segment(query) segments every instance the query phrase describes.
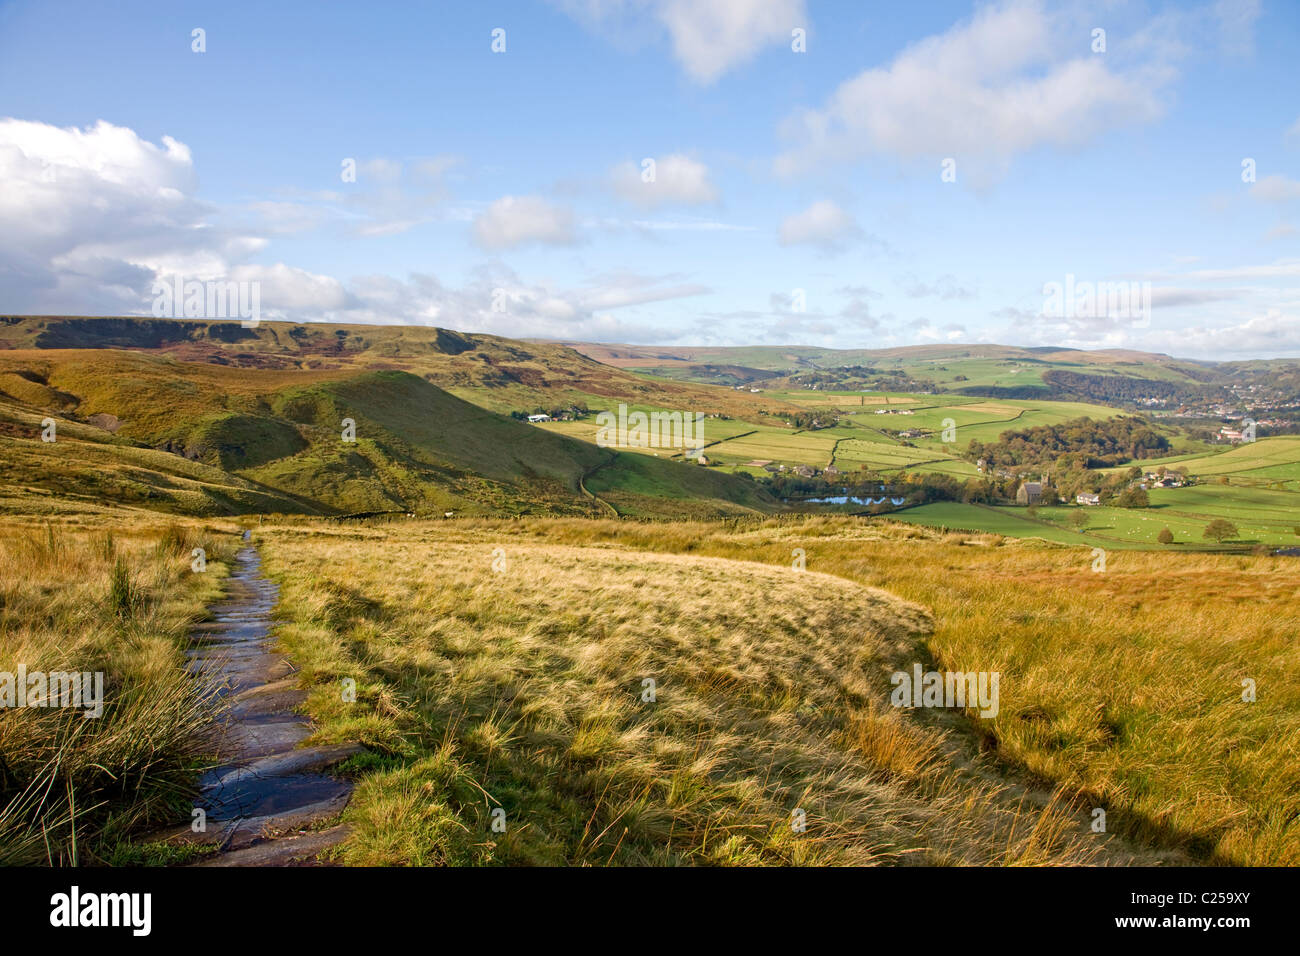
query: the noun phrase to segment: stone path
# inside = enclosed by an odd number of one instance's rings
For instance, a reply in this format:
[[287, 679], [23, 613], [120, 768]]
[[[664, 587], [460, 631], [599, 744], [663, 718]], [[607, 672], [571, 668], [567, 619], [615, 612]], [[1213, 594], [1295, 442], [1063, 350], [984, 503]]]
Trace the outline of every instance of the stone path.
[[307, 695], [297, 688], [293, 665], [270, 649], [270, 614], [277, 598], [278, 586], [261, 575], [259, 553], [250, 543], [238, 552], [224, 599], [213, 607], [213, 619], [195, 628], [193, 645], [187, 652], [189, 669], [200, 679], [212, 680], [229, 706], [223, 722], [213, 728], [220, 764], [202, 776], [197, 806], [206, 812], [206, 831], [195, 834], [188, 826], [167, 835], [167, 839], [219, 844], [220, 851], [196, 865], [213, 866], [315, 864], [320, 852], [347, 837], [346, 826], [322, 826], [338, 817], [351, 796], [352, 782], [325, 773], [329, 767], [364, 749], [355, 744], [314, 747], [297, 746], [312, 733], [308, 720], [294, 711]]

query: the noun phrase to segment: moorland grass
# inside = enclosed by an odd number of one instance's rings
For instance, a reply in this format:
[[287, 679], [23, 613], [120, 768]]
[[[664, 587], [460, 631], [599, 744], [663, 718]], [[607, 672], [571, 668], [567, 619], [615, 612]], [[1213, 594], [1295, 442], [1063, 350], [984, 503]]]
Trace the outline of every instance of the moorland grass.
[[[850, 518], [774, 519], [717, 525], [547, 522], [523, 527], [523, 534], [557, 543], [612, 542], [620, 547], [727, 557], [788, 566], [792, 548], [804, 548], [808, 568], [884, 589], [932, 610], [936, 625], [925, 646], [942, 669], [1002, 671], [1002, 712], [990, 722], [968, 722], [967, 728], [1007, 768], [1109, 812], [1108, 827], [1151, 846], [1177, 848], [1207, 862], [1243, 865], [1296, 865], [1300, 858], [1300, 685], [1293, 677], [1300, 667], [1300, 594], [1293, 557], [1111, 551], [1101, 572], [1091, 550], [981, 535], [952, 534]], [[1242, 700], [1246, 679], [1257, 689], [1254, 703]]]
[[[340, 527], [304, 522], [259, 530], [267, 570], [281, 582], [280, 645], [298, 664], [321, 742], [361, 739], [373, 752], [352, 766], [360, 779], [346, 817], [354, 829], [340, 856], [352, 864], [1014, 864], [1153, 861], [1162, 858], [1090, 832], [1084, 807], [994, 776], [960, 727], [919, 722], [888, 705], [889, 671], [929, 659], [925, 644], [933, 620], [921, 606], [831, 575], [792, 570], [788, 553], [772, 567], [732, 558], [766, 557], [719, 523], [657, 525], [608, 521], [452, 522]], [[687, 555], [732, 539], [738, 548], [724, 559]], [[806, 812], [807, 832], [792, 828], [792, 814]], [[349, 677], [358, 684], [355, 703], [341, 692]], [[643, 700], [647, 679], [655, 680], [655, 701]], [[493, 831], [494, 811], [503, 811], [504, 832]]]
[[[215, 713], [215, 702], [185, 670], [183, 651], [187, 629], [219, 594], [231, 545], [226, 537], [196, 524], [166, 523], [151, 515], [41, 525], [9, 523], [0, 544], [0, 670], [103, 672], [103, 716], [85, 719], [81, 710], [62, 708], [0, 708], [0, 864], [74, 864], [136, 859], [121, 850], [142, 829], [175, 820], [210, 746], [203, 740]], [[203, 574], [191, 571], [193, 548], [204, 547], [208, 564]]]

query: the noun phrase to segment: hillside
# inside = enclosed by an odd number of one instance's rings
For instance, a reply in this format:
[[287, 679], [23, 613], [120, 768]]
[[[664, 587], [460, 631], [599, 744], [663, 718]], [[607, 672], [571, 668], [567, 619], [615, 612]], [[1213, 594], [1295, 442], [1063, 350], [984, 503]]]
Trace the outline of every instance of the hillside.
[[[1132, 863], [1157, 861], [1162, 855], [1088, 833], [1083, 800], [1054, 800], [1049, 788], [1012, 792], [977, 753], [965, 716], [902, 711], [889, 705], [890, 672], [929, 658], [934, 621], [926, 609], [887, 592], [817, 571], [790, 572], [790, 541], [821, 555], [823, 525], [805, 539], [751, 527], [726, 559], [656, 552], [691, 549], [724, 526], [530, 520], [518, 522], [405, 523], [388, 529], [265, 524], [255, 535], [283, 592], [282, 646], [299, 662], [321, 741], [342, 741], [359, 732], [377, 755], [355, 764], [361, 778], [344, 820], [353, 827], [340, 856], [351, 865], [775, 865]], [[338, 681], [357, 680], [357, 703], [339, 702]], [[994, 658], [968, 654], [961, 663], [986, 668]], [[868, 549], [881, 543], [860, 537], [842, 544]]]
[[[470, 334], [427, 326], [304, 324], [265, 321], [248, 330], [235, 321], [179, 320], [134, 317], [114, 318], [34, 316], [0, 316], [0, 355], [6, 350], [120, 349], [167, 356], [180, 361], [234, 368], [323, 373], [384, 369], [403, 369], [468, 401], [500, 413], [586, 404], [595, 407], [623, 402], [744, 417], [756, 414], [756, 403], [747, 395], [724, 388], [651, 379], [603, 364], [556, 343], [529, 343], [483, 334]], [[790, 411], [782, 402], [765, 402], [765, 407]]]
[[883, 349], [839, 349], [786, 346], [711, 347], [671, 347], [568, 343], [576, 352], [612, 366], [679, 381], [761, 385], [765, 388], [877, 389], [911, 391], [927, 390], [996, 398], [1099, 402], [1126, 407], [1151, 399], [1170, 404], [1230, 401], [1247, 397], [1295, 398], [1300, 377], [1300, 361], [1293, 359], [1224, 363], [1185, 360], [1162, 354], [1120, 349], [1089, 350], [1049, 347], [1030, 348], [989, 344], [963, 345], [922, 345]]
[[[320, 513], [414, 512], [610, 514], [615, 507], [620, 513], [727, 514], [772, 509], [776, 504], [749, 480], [681, 463], [627, 454], [545, 431], [466, 402], [418, 376], [401, 370], [242, 368], [111, 349], [49, 349], [0, 351], [0, 443], [5, 447], [5, 482], [13, 499], [21, 488], [205, 515], [265, 511]], [[58, 442], [42, 442], [40, 423], [47, 415], [56, 421]], [[354, 421], [355, 441], [344, 441], [345, 418]], [[593, 490], [619, 500], [617, 505], [592, 497]]]

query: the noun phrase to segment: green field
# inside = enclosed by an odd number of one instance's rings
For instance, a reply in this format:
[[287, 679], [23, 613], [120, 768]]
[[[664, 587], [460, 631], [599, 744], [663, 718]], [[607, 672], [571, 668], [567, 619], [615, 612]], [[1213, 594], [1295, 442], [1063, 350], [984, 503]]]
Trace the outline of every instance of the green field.
[[1257, 484], [1283, 482], [1287, 488], [1300, 491], [1300, 436], [1278, 436], [1236, 446], [1220, 453], [1191, 458], [1178, 463], [1179, 468], [1191, 474], [1206, 476], [1218, 476], [1223, 475]]
[[[1127, 509], [1114, 507], [1040, 506], [1032, 518], [1025, 507], [938, 502], [896, 513], [897, 520], [928, 526], [987, 532], [1016, 537], [1036, 537], [1065, 544], [1088, 544], [1106, 548], [1161, 547], [1156, 536], [1167, 527], [1175, 538], [1171, 548], [1201, 548], [1215, 546], [1203, 537], [1205, 526], [1215, 518], [1225, 518], [1237, 526], [1240, 535], [1225, 544], [1229, 546], [1300, 546], [1295, 530], [1300, 524], [1300, 493], [1209, 484], [1175, 489], [1154, 489], [1149, 492], [1151, 508]], [[1072, 514], [1083, 511], [1089, 520], [1081, 534], [1069, 523]]]

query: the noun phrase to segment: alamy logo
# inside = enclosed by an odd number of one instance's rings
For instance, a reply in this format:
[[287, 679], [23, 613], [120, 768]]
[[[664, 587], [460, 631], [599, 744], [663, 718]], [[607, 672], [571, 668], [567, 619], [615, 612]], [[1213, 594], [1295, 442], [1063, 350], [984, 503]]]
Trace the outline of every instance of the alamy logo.
[[597, 414], [597, 444], [601, 447], [638, 448], [682, 448], [689, 457], [699, 457], [704, 446], [703, 431], [704, 413], [654, 411], [649, 413], [638, 411], [628, 412], [626, 404], [619, 403], [618, 412], [604, 411]]
[[0, 708], [84, 708], [83, 718], [99, 718], [103, 712], [103, 672], [57, 672], [29, 671], [21, 664], [16, 672], [0, 672]]
[[243, 328], [257, 328], [260, 322], [260, 281], [207, 280], [187, 279], [176, 275], [170, 282], [159, 279], [152, 285], [152, 315], [159, 318], [239, 319]]
[[911, 671], [897, 671], [892, 674], [891, 704], [896, 707], [978, 708], [979, 716], [987, 718], [996, 717], [998, 709], [1000, 672], [955, 672], [923, 671], [918, 662]]
[[1067, 274], [1064, 284], [1053, 281], [1045, 283], [1043, 287], [1044, 302], [1042, 315], [1049, 318], [1125, 320], [1134, 328], [1148, 328], [1150, 323], [1152, 291], [1151, 282], [1076, 282], [1074, 274]]
[[148, 936], [151, 931], [151, 893], [82, 893], [77, 885], [73, 885], [68, 893], [56, 893], [51, 898], [50, 926], [61, 928], [92, 927], [130, 927], [136, 937]]

